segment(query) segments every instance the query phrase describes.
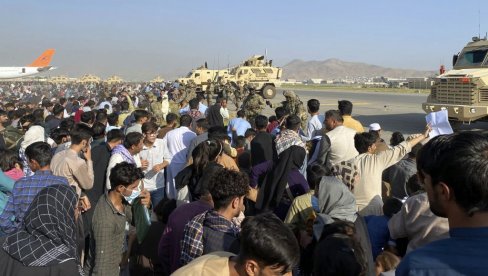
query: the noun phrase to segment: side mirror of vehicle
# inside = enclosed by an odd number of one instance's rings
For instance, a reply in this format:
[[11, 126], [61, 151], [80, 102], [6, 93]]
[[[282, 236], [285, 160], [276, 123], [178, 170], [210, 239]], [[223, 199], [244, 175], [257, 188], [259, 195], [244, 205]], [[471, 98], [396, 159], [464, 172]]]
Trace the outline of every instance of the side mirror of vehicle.
[[458, 54], [454, 54], [456, 55], [453, 55], [452, 63], [453, 67], [456, 63], [458, 59]]

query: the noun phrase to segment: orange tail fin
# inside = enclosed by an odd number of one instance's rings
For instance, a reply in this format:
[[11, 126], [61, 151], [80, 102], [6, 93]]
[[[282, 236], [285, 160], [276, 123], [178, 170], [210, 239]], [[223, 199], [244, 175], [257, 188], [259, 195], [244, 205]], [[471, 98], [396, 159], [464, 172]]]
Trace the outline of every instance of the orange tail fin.
[[53, 49], [48, 49], [41, 55], [32, 63], [28, 66], [33, 67], [44, 67], [49, 65], [51, 61], [53, 54], [54, 56], [55, 50]]

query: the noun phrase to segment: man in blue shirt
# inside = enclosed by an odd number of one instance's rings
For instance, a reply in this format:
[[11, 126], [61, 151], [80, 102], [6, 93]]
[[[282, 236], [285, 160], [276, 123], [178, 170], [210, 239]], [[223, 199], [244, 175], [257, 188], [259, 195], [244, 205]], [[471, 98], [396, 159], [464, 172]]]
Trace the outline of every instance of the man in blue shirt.
[[29, 167], [34, 173], [34, 175], [19, 179], [14, 185], [11, 195], [8, 200], [4, 211], [0, 216], [0, 235], [12, 233], [20, 226], [23, 220], [25, 213], [33, 200], [40, 191], [47, 186], [56, 185], [69, 185], [66, 177], [54, 176], [50, 170], [51, 154], [51, 149], [50, 145], [44, 142], [35, 142], [27, 147], [25, 151]]
[[[234, 138], [238, 138], [236, 137], [239, 136], [244, 136], [247, 129], [252, 128], [250, 123], [246, 120], [245, 115], [245, 111], [240, 109], [237, 113], [237, 117], [230, 120], [229, 125], [228, 123], [227, 131], [230, 138], [231, 136], [231, 143], [234, 144]], [[235, 137], [234, 137], [233, 133], [235, 132]]]
[[450, 238], [435, 241], [408, 254], [402, 261], [396, 271], [396, 275], [486, 275], [488, 268], [487, 256], [488, 250], [488, 137], [477, 132], [465, 132], [435, 137], [424, 146], [417, 157], [417, 165], [419, 178], [424, 184], [430, 204], [430, 208], [435, 215], [448, 218]]
[[[202, 96], [198, 95], [197, 98], [199, 100], [198, 109], [202, 114], [207, 114], [205, 113], [208, 107], [203, 103], [204, 98]], [[186, 114], [190, 112], [190, 107], [188, 103], [187, 105], [180, 109], [179, 111], [180, 115]]]

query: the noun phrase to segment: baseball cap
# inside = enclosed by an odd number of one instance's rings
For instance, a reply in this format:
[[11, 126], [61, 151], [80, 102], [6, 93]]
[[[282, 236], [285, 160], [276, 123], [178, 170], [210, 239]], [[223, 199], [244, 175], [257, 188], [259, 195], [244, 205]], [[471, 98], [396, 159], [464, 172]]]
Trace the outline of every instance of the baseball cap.
[[372, 131], [370, 130], [374, 131], [378, 131], [381, 130], [381, 126], [377, 123], [373, 123], [369, 125], [369, 130]]

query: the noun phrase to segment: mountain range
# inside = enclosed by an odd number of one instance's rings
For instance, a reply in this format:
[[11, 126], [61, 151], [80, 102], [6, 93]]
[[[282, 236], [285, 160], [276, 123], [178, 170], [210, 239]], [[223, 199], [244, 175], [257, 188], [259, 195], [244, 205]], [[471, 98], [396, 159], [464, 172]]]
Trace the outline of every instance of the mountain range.
[[305, 61], [296, 59], [283, 66], [283, 74], [282, 79], [288, 79], [305, 80], [313, 78], [330, 80], [335, 79], [339, 79], [361, 77], [386, 77], [395, 78], [418, 77], [428, 77], [433, 76], [437, 73], [434, 71], [423, 71], [410, 69], [388, 68], [364, 63], [343, 61], [338, 59], [329, 59], [322, 61]]

